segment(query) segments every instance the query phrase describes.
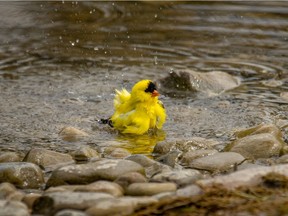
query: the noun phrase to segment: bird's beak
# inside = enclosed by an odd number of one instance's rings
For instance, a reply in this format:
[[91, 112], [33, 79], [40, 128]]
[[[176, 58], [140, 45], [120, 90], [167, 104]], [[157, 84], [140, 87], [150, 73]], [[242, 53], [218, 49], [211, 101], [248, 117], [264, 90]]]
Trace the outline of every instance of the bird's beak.
[[156, 90], [155, 89], [152, 93], [152, 97], [155, 97], [160, 95], [158, 91]]

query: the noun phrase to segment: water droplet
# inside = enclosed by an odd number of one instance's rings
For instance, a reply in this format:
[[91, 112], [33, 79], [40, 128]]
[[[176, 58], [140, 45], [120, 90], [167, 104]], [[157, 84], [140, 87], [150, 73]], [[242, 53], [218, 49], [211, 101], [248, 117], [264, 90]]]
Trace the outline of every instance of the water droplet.
[[94, 50], [97, 51], [100, 49], [98, 47], [94, 47]]

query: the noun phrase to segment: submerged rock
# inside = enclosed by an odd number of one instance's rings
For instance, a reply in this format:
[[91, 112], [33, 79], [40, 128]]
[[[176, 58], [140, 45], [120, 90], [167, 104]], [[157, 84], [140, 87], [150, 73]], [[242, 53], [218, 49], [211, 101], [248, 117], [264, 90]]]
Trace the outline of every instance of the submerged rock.
[[22, 162], [11, 162], [9, 163], [1, 163], [0, 166], [0, 182], [9, 182], [19, 188], [24, 188], [37, 189], [41, 187], [44, 183], [44, 179], [42, 171], [38, 166], [32, 163]]
[[68, 154], [61, 153], [49, 150], [42, 148], [35, 148], [33, 149], [32, 149], [28, 152], [23, 161], [33, 163], [40, 166], [44, 168], [47, 168], [55, 165], [59, 165], [60, 166], [69, 163], [74, 163], [73, 157]]
[[174, 71], [170, 72], [168, 76], [164, 78], [157, 81], [158, 88], [163, 92], [169, 95], [173, 96], [186, 95], [190, 95], [194, 93], [203, 93], [208, 96], [213, 96], [218, 95], [225, 91], [233, 89], [239, 86], [241, 82], [240, 78], [236, 77], [224, 72], [219, 71], [205, 72], [198, 72], [190, 70], [181, 71], [175, 72]]
[[72, 184], [86, 184], [91, 183], [95, 181], [102, 180], [108, 180], [112, 181], [116, 179], [123, 174], [131, 172], [135, 172], [144, 173], [144, 168], [140, 165], [132, 161], [127, 160], [115, 159], [104, 159], [91, 163], [85, 164], [71, 165], [65, 166], [53, 171], [51, 176], [48, 181], [46, 185], [48, 187], [61, 185]]
[[220, 152], [222, 153], [218, 153], [211, 155], [199, 158], [192, 161], [189, 165], [189, 167], [196, 169], [204, 170], [215, 173], [228, 171], [234, 168], [234, 166], [239, 164], [243, 162], [245, 159], [243, 156], [237, 153], [233, 152]]
[[83, 139], [83, 138], [88, 136], [89, 135], [85, 132], [76, 128], [68, 126], [69, 127], [66, 127], [62, 128], [60, 132], [59, 133], [60, 136], [63, 140], [73, 142], [73, 141], [77, 141]]

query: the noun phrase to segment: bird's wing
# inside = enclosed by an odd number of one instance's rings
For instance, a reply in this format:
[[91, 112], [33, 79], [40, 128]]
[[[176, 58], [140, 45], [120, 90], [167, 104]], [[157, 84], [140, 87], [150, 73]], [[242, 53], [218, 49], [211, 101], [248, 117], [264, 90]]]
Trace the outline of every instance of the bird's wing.
[[127, 90], [123, 88], [121, 91], [117, 90], [116, 88], [115, 92], [116, 90], [116, 94], [114, 100], [114, 104], [115, 110], [116, 110], [123, 104], [127, 101], [129, 100], [131, 95], [130, 94]]

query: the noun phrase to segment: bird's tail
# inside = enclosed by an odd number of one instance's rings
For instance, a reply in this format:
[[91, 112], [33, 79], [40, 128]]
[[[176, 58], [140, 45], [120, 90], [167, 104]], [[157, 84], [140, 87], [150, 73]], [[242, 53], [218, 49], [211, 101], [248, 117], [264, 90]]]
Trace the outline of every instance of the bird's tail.
[[112, 122], [110, 118], [106, 119], [101, 119], [97, 121], [101, 124], [107, 124], [112, 127], [113, 127], [113, 126]]

